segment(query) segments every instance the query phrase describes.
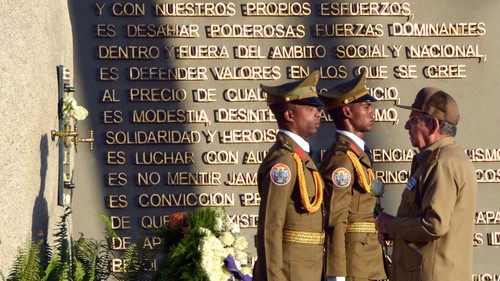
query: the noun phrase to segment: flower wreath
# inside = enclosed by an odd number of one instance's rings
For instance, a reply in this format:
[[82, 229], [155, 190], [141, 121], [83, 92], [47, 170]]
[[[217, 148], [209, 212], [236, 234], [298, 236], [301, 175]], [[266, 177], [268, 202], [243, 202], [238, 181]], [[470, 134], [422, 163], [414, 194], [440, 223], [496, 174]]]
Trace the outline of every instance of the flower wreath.
[[[247, 240], [240, 232], [239, 225], [229, 221], [223, 208], [218, 207], [213, 209], [199, 209], [192, 213], [171, 214], [170, 228], [165, 229], [162, 234], [165, 242], [165, 257], [159, 270], [159, 277], [155, 280], [184, 281], [190, 280], [211, 281], [238, 280], [251, 281], [252, 266], [247, 261], [248, 255], [245, 251], [248, 246]], [[178, 219], [172, 219], [180, 216], [181, 224]]]

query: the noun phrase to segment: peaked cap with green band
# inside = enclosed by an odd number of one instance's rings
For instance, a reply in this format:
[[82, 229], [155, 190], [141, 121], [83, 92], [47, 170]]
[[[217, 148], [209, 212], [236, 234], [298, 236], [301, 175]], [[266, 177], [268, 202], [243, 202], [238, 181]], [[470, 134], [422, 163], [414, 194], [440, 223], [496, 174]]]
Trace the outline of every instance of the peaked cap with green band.
[[366, 86], [366, 75], [364, 71], [362, 74], [346, 82], [340, 84], [329, 90], [325, 92], [319, 93], [319, 97], [326, 107], [331, 108], [342, 104], [346, 104], [365, 101], [376, 101], [376, 99], [369, 94], [369, 90]]
[[267, 94], [267, 101], [268, 105], [276, 105], [288, 103], [303, 105], [309, 105], [317, 107], [324, 107], [324, 105], [318, 97], [316, 86], [319, 80], [319, 71], [315, 71], [302, 81], [288, 83], [277, 86], [272, 86], [260, 85], [261, 89]]

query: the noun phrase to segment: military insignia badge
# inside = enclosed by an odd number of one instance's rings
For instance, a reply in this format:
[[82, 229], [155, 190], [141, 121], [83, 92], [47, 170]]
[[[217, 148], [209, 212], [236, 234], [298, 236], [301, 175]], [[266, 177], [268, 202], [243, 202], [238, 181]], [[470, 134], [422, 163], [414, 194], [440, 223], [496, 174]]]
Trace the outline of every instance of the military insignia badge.
[[287, 165], [281, 163], [277, 163], [279, 164], [276, 164], [271, 168], [270, 175], [272, 182], [277, 185], [285, 185], [289, 183], [291, 178], [291, 174], [290, 169]]
[[342, 188], [349, 186], [351, 181], [351, 175], [349, 171], [345, 168], [340, 167], [334, 170], [332, 174], [332, 180], [333, 184], [337, 187]]
[[417, 180], [413, 177], [411, 177], [408, 181], [407, 186], [406, 184], [406, 188], [410, 191], [412, 191], [414, 188], [417, 182]]

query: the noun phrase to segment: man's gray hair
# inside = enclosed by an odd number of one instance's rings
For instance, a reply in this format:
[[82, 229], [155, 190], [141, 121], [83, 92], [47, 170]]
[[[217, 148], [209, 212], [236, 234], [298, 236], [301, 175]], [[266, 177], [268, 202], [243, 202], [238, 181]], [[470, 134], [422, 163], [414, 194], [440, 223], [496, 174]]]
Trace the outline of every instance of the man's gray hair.
[[441, 133], [445, 135], [454, 136], [456, 136], [457, 130], [457, 126], [455, 125], [453, 125], [445, 121], [439, 120], [439, 125], [441, 129]]
[[[441, 131], [442, 134], [445, 135], [452, 136], [456, 136], [457, 130], [457, 126], [455, 125], [453, 125], [447, 122], [442, 120], [438, 120]], [[434, 116], [428, 114], [424, 114], [424, 119], [426, 123], [430, 123], [435, 117], [432, 117]]]

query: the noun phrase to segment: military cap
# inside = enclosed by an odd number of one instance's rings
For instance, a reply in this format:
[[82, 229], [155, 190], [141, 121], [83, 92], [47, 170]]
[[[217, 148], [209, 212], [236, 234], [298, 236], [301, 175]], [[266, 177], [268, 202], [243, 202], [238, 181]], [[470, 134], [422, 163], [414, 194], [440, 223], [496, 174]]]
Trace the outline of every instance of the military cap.
[[368, 93], [369, 89], [365, 86], [366, 80], [366, 76], [364, 71], [362, 74], [350, 80], [340, 84], [329, 90], [325, 92], [319, 93], [319, 97], [324, 104], [325, 104], [327, 108], [331, 108], [342, 104], [346, 104], [365, 101], [375, 101], [377, 100]]
[[302, 81], [288, 83], [277, 86], [270, 86], [260, 85], [261, 89], [267, 94], [267, 101], [268, 105], [275, 105], [289, 103], [304, 105], [309, 105], [317, 107], [324, 107], [324, 105], [318, 97], [316, 86], [319, 79], [319, 71], [315, 71]]
[[453, 125], [457, 125], [460, 118], [459, 112], [458, 105], [454, 99], [450, 95], [443, 91], [437, 88], [429, 87], [425, 87], [420, 90], [417, 95], [414, 102], [411, 106], [396, 105], [401, 108], [423, 112], [432, 116], [439, 120], [444, 121]]

